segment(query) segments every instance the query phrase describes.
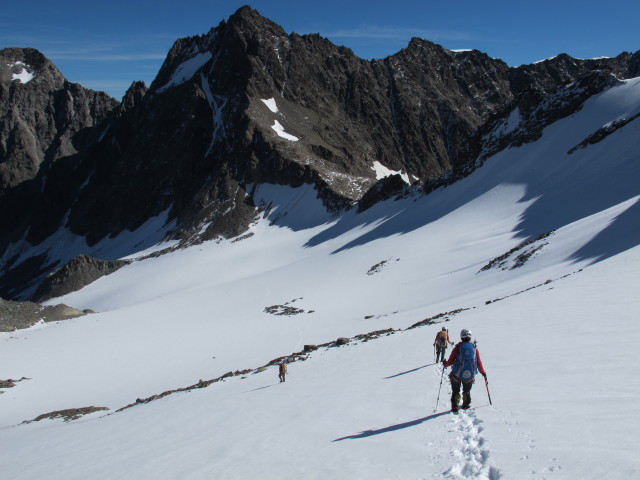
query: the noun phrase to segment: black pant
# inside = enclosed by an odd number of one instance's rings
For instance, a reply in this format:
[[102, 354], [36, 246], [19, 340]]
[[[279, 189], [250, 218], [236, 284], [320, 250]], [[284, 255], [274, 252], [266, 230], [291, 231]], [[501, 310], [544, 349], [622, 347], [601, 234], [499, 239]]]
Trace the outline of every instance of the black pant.
[[436, 346], [436, 363], [441, 362], [445, 360], [445, 356], [447, 347], [445, 346]]
[[452, 410], [457, 410], [459, 405], [460, 399], [460, 391], [461, 385], [463, 393], [462, 396], [463, 401], [462, 408], [468, 408], [471, 403], [471, 399], [470, 392], [472, 388], [473, 384], [473, 380], [468, 382], [461, 382], [452, 372], [449, 375], [452, 391], [451, 402], [452, 406]]

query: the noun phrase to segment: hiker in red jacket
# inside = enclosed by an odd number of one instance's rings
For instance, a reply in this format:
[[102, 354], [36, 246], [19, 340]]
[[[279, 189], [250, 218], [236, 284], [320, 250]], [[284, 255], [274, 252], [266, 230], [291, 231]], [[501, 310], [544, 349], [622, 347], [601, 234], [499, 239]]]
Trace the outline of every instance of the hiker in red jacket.
[[445, 360], [445, 355], [448, 344], [454, 345], [454, 342], [450, 341], [447, 328], [442, 326], [442, 330], [437, 333], [433, 344], [436, 348], [436, 363], [440, 362]]
[[451, 403], [453, 412], [457, 412], [459, 408], [461, 385], [463, 390], [462, 397], [463, 401], [462, 406], [463, 409], [469, 409], [471, 402], [470, 392], [475, 378], [475, 374], [479, 371], [486, 380], [486, 374], [481, 359], [479, 351], [471, 341], [472, 334], [469, 330], [463, 329], [460, 336], [462, 341], [455, 346], [448, 360], [443, 363], [444, 368], [452, 366], [452, 370], [449, 376], [452, 389]]

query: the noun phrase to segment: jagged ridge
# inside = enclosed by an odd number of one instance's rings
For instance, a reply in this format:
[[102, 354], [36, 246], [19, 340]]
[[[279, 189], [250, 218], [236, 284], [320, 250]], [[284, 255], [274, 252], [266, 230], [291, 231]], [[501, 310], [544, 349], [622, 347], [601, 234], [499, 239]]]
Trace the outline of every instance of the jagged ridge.
[[[422, 39], [412, 38], [407, 48], [385, 59], [367, 61], [317, 35], [290, 34], [252, 9], [245, 6], [205, 35], [176, 40], [151, 87], [135, 81], [121, 103], [69, 83], [43, 58], [40, 62], [53, 72], [60, 98], [76, 95], [87, 114], [65, 129], [38, 128], [55, 146], [73, 144], [73, 149], [48, 147], [42, 161], [25, 176], [12, 170], [11, 180], [1, 192], [0, 220], [4, 227], [0, 245], [3, 261], [0, 295], [22, 298], [32, 295], [43, 275], [84, 251], [69, 252], [65, 259], [42, 253], [29, 257], [30, 245], [39, 245], [62, 227], [86, 238], [89, 248], [104, 238], [135, 230], [152, 217], [167, 211], [167, 236], [187, 245], [221, 236], [240, 236], [257, 214], [250, 195], [251, 185], [264, 182], [297, 186], [311, 182], [329, 210], [338, 211], [362, 201], [361, 210], [403, 188], [392, 181], [376, 186], [375, 161], [430, 190], [461, 178], [479, 165], [476, 161], [509, 146], [534, 140], [546, 125], [576, 110], [585, 99], [618, 79], [639, 75], [640, 55], [624, 53], [613, 59], [577, 60], [565, 55], [537, 64], [513, 68], [478, 51], [453, 52]], [[16, 61], [35, 64], [36, 51], [25, 49], [3, 50], [0, 71], [2, 82], [0, 138], [8, 138], [25, 116], [15, 107], [42, 96], [47, 87], [35, 80], [24, 85], [11, 79]], [[496, 133], [516, 109], [521, 117], [516, 129]], [[32, 154], [5, 139], [0, 148], [5, 156], [11, 143], [13, 158]], [[62, 123], [68, 122], [70, 107], [60, 108]], [[16, 163], [6, 156], [0, 166]]]

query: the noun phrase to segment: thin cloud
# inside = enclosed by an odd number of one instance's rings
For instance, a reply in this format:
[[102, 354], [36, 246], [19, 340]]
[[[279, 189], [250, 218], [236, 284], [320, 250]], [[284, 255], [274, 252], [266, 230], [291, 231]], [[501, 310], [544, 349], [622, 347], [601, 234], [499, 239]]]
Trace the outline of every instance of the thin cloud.
[[417, 37], [435, 40], [470, 40], [471, 36], [465, 32], [449, 30], [434, 30], [406, 27], [394, 27], [370, 25], [364, 25], [356, 28], [336, 30], [332, 31], [322, 32], [323, 36], [335, 38], [392, 39], [404, 39], [413, 37]]
[[46, 55], [54, 59], [65, 60], [100, 61], [132, 61], [155, 60], [163, 60], [167, 57], [166, 53], [134, 53], [130, 54], [116, 53], [81, 53], [69, 51], [48, 51]]
[[49, 58], [53, 60], [105, 61], [128, 61], [165, 60], [169, 47], [164, 51], [158, 51], [155, 45], [148, 45], [150, 51], [144, 51], [145, 43], [140, 41], [104, 42], [86, 43], [79, 47], [77, 42], [67, 40], [14, 36], [9, 42], [0, 35], [0, 42], [14, 46], [26, 46], [38, 49]]

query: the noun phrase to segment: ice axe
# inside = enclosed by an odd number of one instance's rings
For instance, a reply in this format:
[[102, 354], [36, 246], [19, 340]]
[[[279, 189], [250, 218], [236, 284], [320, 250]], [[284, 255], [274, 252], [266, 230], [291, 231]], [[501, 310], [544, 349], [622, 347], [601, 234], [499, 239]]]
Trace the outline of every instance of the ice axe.
[[490, 405], [492, 405], [491, 397], [490, 394], [488, 386], [488, 381], [485, 374], [484, 378], [485, 382], [485, 384], [486, 388]]
[[434, 412], [436, 412], [439, 401], [439, 398], [442, 384], [445, 368], [443, 364], [442, 371], [440, 385], [438, 393], [436, 405], [434, 409]]

